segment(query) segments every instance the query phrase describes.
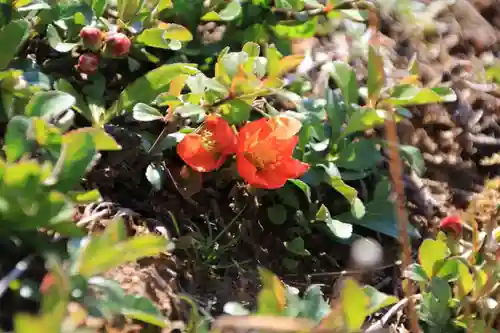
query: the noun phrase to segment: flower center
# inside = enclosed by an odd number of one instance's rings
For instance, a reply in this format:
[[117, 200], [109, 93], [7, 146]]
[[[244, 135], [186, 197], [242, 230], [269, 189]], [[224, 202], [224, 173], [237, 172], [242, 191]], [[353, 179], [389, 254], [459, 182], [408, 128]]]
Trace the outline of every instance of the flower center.
[[246, 159], [250, 161], [257, 169], [258, 172], [270, 167], [272, 168], [275, 163], [280, 159], [280, 155], [277, 152], [272, 146], [264, 144], [261, 142], [254, 145], [249, 147], [249, 148], [244, 154]]

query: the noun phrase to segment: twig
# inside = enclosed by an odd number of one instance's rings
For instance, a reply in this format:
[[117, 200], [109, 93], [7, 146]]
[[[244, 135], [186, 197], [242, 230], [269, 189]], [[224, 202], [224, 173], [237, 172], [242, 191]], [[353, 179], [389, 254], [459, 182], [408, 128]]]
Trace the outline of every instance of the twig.
[[[398, 151], [399, 141], [397, 135], [397, 130], [394, 118], [394, 110], [392, 109], [389, 113], [390, 118], [385, 120], [384, 124], [385, 128], [385, 134], [388, 144], [389, 162], [389, 169], [396, 195], [395, 204], [397, 216], [397, 220], [399, 227], [399, 240], [403, 250], [403, 265], [400, 266], [402, 274], [412, 262], [412, 255], [409, 241], [408, 226], [408, 218], [405, 210], [404, 193], [404, 184], [402, 179], [403, 171], [401, 158]], [[414, 286], [412, 282], [408, 281], [409, 282], [404, 290], [407, 298], [409, 299], [408, 306], [408, 314], [410, 322], [411, 332], [417, 333], [421, 332], [416, 314], [415, 305], [413, 301], [413, 296]]]
[[[365, 331], [365, 333], [374, 332], [375, 332], [382, 329], [387, 323], [393, 315], [394, 315], [399, 311], [405, 306], [409, 303], [409, 298], [404, 298], [397, 303], [393, 305], [385, 315], [380, 319], [374, 323], [369, 326]], [[420, 294], [416, 294], [412, 296], [412, 301], [416, 301], [422, 299], [422, 295]]]

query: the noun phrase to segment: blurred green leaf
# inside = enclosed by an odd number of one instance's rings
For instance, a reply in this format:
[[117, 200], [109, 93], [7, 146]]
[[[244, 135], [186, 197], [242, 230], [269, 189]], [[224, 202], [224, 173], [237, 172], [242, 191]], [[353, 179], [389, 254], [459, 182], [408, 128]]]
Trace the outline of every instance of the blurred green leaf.
[[369, 305], [369, 298], [363, 290], [357, 283], [356, 281], [350, 278], [346, 278], [344, 282], [344, 286], [341, 291], [342, 295], [342, 303], [344, 318], [346, 325], [350, 331], [355, 331], [360, 330], [368, 313], [367, 314], [367, 309]]
[[358, 86], [355, 72], [353, 70], [349, 65], [343, 62], [339, 61], [334, 61], [331, 68], [330, 73], [336, 84], [340, 89], [344, 98], [346, 104], [350, 106], [352, 104], [357, 104], [359, 97]]
[[281, 39], [286, 39], [290, 40], [302, 38], [309, 38], [315, 35], [318, 24], [318, 16], [315, 16], [303, 22], [295, 21], [291, 24], [278, 24], [271, 27], [276, 36]]
[[0, 54], [0, 70], [4, 70], [15, 56], [29, 36], [29, 23], [25, 20], [14, 20], [9, 23], [0, 30], [0, 45], [2, 45], [3, 50]]
[[218, 13], [214, 11], [209, 12], [202, 16], [201, 20], [208, 21], [230, 21], [234, 19], [240, 15], [242, 10], [241, 5], [238, 1], [230, 1], [226, 7]]
[[118, 2], [117, 0], [118, 10], [118, 16], [122, 21], [126, 23], [134, 19], [141, 8], [144, 2], [144, 0], [119, 0]]
[[417, 105], [435, 103], [452, 102], [456, 101], [456, 96], [454, 92], [451, 88], [444, 87], [426, 88], [419, 88], [419, 87], [407, 84], [394, 86], [390, 96], [386, 101], [396, 106]]
[[369, 304], [366, 313], [367, 316], [371, 315], [383, 308], [396, 303], [400, 300], [396, 297], [391, 295], [384, 294], [371, 286], [367, 285], [362, 288], [369, 299]]
[[73, 96], [67, 93], [59, 91], [43, 91], [35, 94], [30, 100], [25, 110], [25, 115], [31, 117], [40, 117], [43, 119], [47, 120], [53, 117], [56, 117], [60, 115], [65, 111], [71, 108], [75, 104], [76, 100]]
[[359, 132], [379, 126], [384, 123], [387, 111], [379, 109], [374, 109], [361, 107], [355, 109], [349, 119], [346, 127], [342, 133], [342, 138], [355, 132]]
[[348, 144], [346, 148], [341, 151], [335, 164], [339, 167], [354, 170], [361, 171], [373, 168], [383, 159], [374, 141], [369, 139], [359, 139]]
[[76, 43], [66, 43], [62, 41], [57, 30], [53, 25], [49, 24], [47, 27], [47, 36], [49, 44], [53, 49], [59, 52], [64, 53], [71, 51], [76, 45], [79, 45]]
[[165, 170], [164, 171], [160, 164], [155, 163], [150, 163], [146, 169], [146, 173], [145, 174], [146, 178], [148, 181], [152, 186], [154, 190], [159, 191], [160, 191], [163, 186]]
[[[90, 251], [86, 253], [86, 249], [83, 249], [76, 269], [79, 274], [85, 277], [90, 277], [104, 272], [125, 263], [137, 260], [144, 257], [157, 255], [168, 250], [169, 241], [161, 236], [152, 235], [141, 235], [125, 240], [113, 243], [110, 242], [102, 244], [98, 248], [94, 248]], [[92, 242], [100, 242], [99, 236], [95, 239], [91, 239], [90, 243], [87, 247], [91, 246]]]
[[422, 266], [416, 263], [414, 263], [407, 267], [404, 273], [404, 277], [413, 280], [411, 281], [427, 283], [429, 280], [429, 278], [423, 269]]
[[302, 308], [300, 313], [300, 317], [308, 318], [312, 320], [318, 324], [327, 314], [331, 312], [330, 306], [325, 299], [322, 291], [320, 285], [314, 284], [309, 286], [305, 291], [301, 302]]
[[63, 136], [63, 142], [69, 143], [76, 138], [88, 135], [92, 138], [96, 150], [105, 150], [112, 151], [121, 150], [121, 146], [115, 141], [115, 139], [102, 128], [90, 127], [84, 127], [68, 132]]
[[279, 225], [283, 224], [286, 220], [287, 216], [287, 212], [285, 207], [283, 205], [279, 204], [275, 204], [267, 208], [267, 215], [270, 220], [273, 224]]
[[184, 74], [193, 75], [197, 73], [198, 71], [193, 65], [180, 63], [164, 65], [149, 72], [126, 87], [121, 93], [117, 101], [109, 108], [107, 116], [111, 117], [118, 114], [123, 110], [129, 110], [136, 104], [140, 102], [147, 103], [152, 102], [159, 93], [165, 91], [166, 88], [173, 79], [179, 75]]
[[234, 99], [220, 106], [221, 116], [231, 124], [240, 124], [248, 120], [250, 116], [251, 108], [252, 110], [252, 105], [240, 99]]
[[262, 288], [257, 296], [257, 314], [262, 315], [280, 315], [284, 311], [286, 304], [286, 293], [283, 284], [278, 277], [268, 270], [263, 268], [258, 269], [262, 284]]
[[30, 152], [33, 146], [33, 141], [30, 137], [31, 123], [31, 119], [27, 118], [23, 116], [14, 116], [9, 122], [7, 126], [7, 130], [5, 135], [3, 149], [6, 156], [7, 162], [13, 162], [17, 160], [26, 153]]
[[332, 218], [328, 209], [323, 203], [316, 213], [315, 220], [324, 222], [331, 232], [337, 237], [343, 239], [348, 239], [352, 236], [353, 232], [353, 228], [352, 224], [348, 224]]
[[426, 274], [430, 277], [434, 276], [434, 270], [435, 264], [444, 259], [445, 259], [449, 252], [447, 245], [445, 243], [435, 240], [429, 239], [425, 239], [421, 245], [419, 249], [419, 261], [422, 267]]
[[298, 236], [299, 237], [295, 237], [292, 241], [283, 243], [286, 249], [291, 252], [297, 255], [302, 256], [308, 256], [311, 254], [310, 253], [305, 247], [304, 241], [302, 237]]
[[146, 29], [140, 33], [137, 37], [137, 41], [151, 47], [167, 49], [170, 49], [170, 40], [183, 41], [191, 41], [193, 37], [189, 30], [180, 25], [176, 24], [168, 24], [160, 28], [154, 28]]
[[138, 103], [133, 107], [132, 114], [133, 118], [138, 121], [146, 122], [158, 120], [162, 120], [164, 117], [160, 112], [159, 110], [144, 103]]

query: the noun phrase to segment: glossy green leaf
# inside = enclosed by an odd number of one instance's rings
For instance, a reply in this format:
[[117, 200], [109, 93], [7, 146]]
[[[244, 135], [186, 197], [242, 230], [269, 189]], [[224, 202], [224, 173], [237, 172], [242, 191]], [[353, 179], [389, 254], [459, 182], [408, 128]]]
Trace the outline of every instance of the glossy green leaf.
[[389, 98], [386, 101], [396, 106], [417, 105], [435, 103], [452, 102], [456, 101], [456, 95], [452, 89], [445, 87], [425, 88], [421, 88], [407, 84], [399, 85], [394, 87]]
[[57, 117], [70, 108], [75, 104], [76, 100], [73, 96], [67, 93], [59, 91], [44, 91], [36, 94], [31, 98], [25, 110], [25, 115], [31, 117], [40, 117], [43, 119], [49, 119], [53, 117]]
[[102, 128], [90, 127], [83, 127], [76, 130], [71, 131], [67, 133], [63, 136], [63, 142], [69, 143], [77, 138], [88, 135], [92, 138], [96, 149], [100, 151], [106, 150], [109, 151], [113, 151], [120, 150], [121, 146], [115, 141], [115, 139]]
[[464, 294], [461, 295], [467, 295], [474, 287], [474, 278], [466, 264], [460, 261], [458, 264], [458, 282], [460, 285], [460, 292]]
[[399, 300], [397, 297], [383, 293], [371, 286], [367, 285], [362, 288], [369, 299], [369, 304], [366, 313], [367, 317], [368, 316], [373, 314], [381, 309], [393, 304], [397, 303]]
[[164, 177], [165, 171], [160, 165], [154, 163], [150, 163], [146, 169], [145, 177], [152, 186], [154, 190], [159, 191], [163, 186]]
[[170, 40], [183, 41], [181, 42], [191, 41], [193, 37], [189, 30], [182, 26], [177, 24], [168, 24], [159, 28], [154, 28], [146, 29], [140, 33], [137, 37], [137, 41], [151, 47], [161, 48], [166, 49], [170, 49]]
[[231, 1], [224, 9], [219, 12], [212, 11], [205, 14], [201, 19], [201, 20], [208, 21], [231, 21], [240, 15], [242, 10], [241, 5], [238, 1]]
[[4, 27], [0, 31], [0, 45], [2, 45], [2, 52], [0, 52], [0, 70], [4, 70], [15, 56], [29, 36], [29, 23], [25, 20], [14, 20], [9, 23]]
[[413, 263], [407, 267], [404, 273], [404, 277], [416, 282], [421, 282], [425, 283], [429, 281], [429, 278], [423, 269], [422, 266], [416, 263]]
[[98, 256], [87, 257], [84, 252], [83, 254], [78, 269], [79, 274], [85, 277], [89, 277], [102, 273], [125, 263], [135, 261], [141, 258], [156, 255], [166, 251], [169, 241], [162, 237], [153, 235], [140, 235], [124, 241], [111, 245], [102, 246]]
[[422, 267], [426, 274], [430, 277], [434, 276], [434, 270], [435, 264], [444, 259], [445, 259], [449, 252], [447, 245], [445, 243], [435, 240], [429, 239], [425, 239], [421, 245], [419, 249], [419, 261]]
[[188, 118], [196, 116], [200, 117], [205, 115], [206, 113], [205, 109], [199, 105], [192, 104], [188, 103], [185, 104], [181, 106], [180, 106], [175, 109], [175, 113], [180, 115], [181, 117]]
[[342, 133], [343, 138], [344, 137], [353, 133], [360, 132], [369, 129], [374, 128], [383, 124], [385, 120], [386, 114], [387, 111], [379, 109], [363, 108], [357, 108], [352, 112], [354, 112], [349, 119], [346, 127]]
[[302, 256], [308, 256], [311, 254], [310, 253], [305, 247], [304, 241], [302, 237], [298, 236], [289, 242], [285, 242], [283, 243], [286, 249], [291, 252], [297, 255]]
[[328, 209], [323, 203], [316, 213], [315, 220], [324, 222], [331, 232], [337, 237], [343, 239], [348, 239], [352, 236], [353, 232], [353, 228], [352, 224], [348, 224], [332, 218]]
[[342, 305], [344, 316], [344, 320], [346, 325], [350, 331], [357, 331], [361, 328], [367, 315], [367, 309], [369, 305], [369, 298], [356, 281], [350, 278], [344, 279], [344, 286], [341, 291], [342, 297]]
[[240, 124], [248, 120], [250, 116], [251, 108], [252, 110], [252, 105], [240, 99], [234, 99], [220, 106], [220, 111], [222, 116], [226, 120], [231, 124]]
[[304, 22], [295, 21], [291, 24], [278, 24], [272, 27], [273, 32], [275, 33], [278, 38], [289, 39], [310, 38], [314, 36], [317, 30], [318, 24], [318, 17], [314, 16]]
[[121, 1], [117, 1], [118, 8], [118, 17], [124, 22], [128, 22], [135, 18], [137, 13], [138, 13], [141, 8], [144, 1], [145, 0], [119, 0]]
[[50, 46], [55, 50], [59, 52], [64, 53], [71, 51], [77, 44], [78, 43], [66, 43], [62, 41], [56, 28], [51, 24], [50, 23], [47, 27], [47, 38]]
[[257, 296], [257, 313], [260, 315], [280, 315], [284, 311], [286, 304], [286, 292], [282, 282], [280, 281], [278, 277], [268, 270], [263, 268], [258, 269], [262, 285], [263, 285], [261, 290]]
[[73, 107], [80, 113], [89, 121], [93, 123], [97, 123], [99, 119], [94, 117], [94, 115], [81, 94], [77, 92], [75, 88], [71, 84], [71, 83], [66, 80], [62, 78], [56, 81], [55, 84], [56, 89], [62, 92], [64, 92], [74, 97], [75, 99], [75, 103]]
[[283, 224], [286, 220], [287, 216], [287, 212], [285, 207], [283, 205], [279, 204], [275, 204], [273, 205], [268, 207], [267, 210], [267, 215], [270, 221], [274, 224], [279, 225]]
[[110, 107], [108, 117], [118, 114], [123, 110], [130, 110], [136, 104], [140, 102], [149, 103], [154, 100], [159, 93], [165, 91], [171, 81], [180, 74], [195, 75], [198, 71], [193, 65], [180, 63], [164, 65], [149, 72], [126, 87], [121, 93], [117, 101]]
[[33, 146], [33, 141], [30, 137], [31, 121], [30, 119], [23, 116], [14, 116], [9, 122], [7, 126], [7, 130], [5, 135], [4, 142], [3, 150], [4, 150], [7, 162], [13, 162], [19, 159], [23, 155], [31, 150]]
[[347, 64], [343, 62], [339, 61], [334, 61], [331, 68], [330, 73], [336, 84], [340, 89], [344, 98], [346, 104], [349, 105], [358, 103], [359, 96], [357, 80], [356, 75], [353, 69]]
[[146, 122], [158, 120], [162, 120], [164, 117], [160, 112], [159, 110], [144, 103], [138, 103], [133, 107], [132, 114], [133, 118], [138, 121]]
[[348, 144], [346, 148], [341, 151], [336, 161], [336, 165], [342, 168], [360, 171], [362, 171], [376, 167], [379, 162], [381, 162], [382, 158], [381, 154], [374, 141], [367, 139], [359, 139], [361, 140], [353, 141]]
[[411, 168], [419, 175], [423, 174], [425, 170], [425, 162], [421, 153], [419, 149], [416, 147], [408, 145], [399, 145], [399, 149], [404, 160], [406, 160]]

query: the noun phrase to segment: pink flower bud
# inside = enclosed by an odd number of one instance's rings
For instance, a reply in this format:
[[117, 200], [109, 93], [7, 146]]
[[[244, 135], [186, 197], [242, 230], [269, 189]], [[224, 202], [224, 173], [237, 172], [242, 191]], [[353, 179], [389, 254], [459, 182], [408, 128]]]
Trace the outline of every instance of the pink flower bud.
[[82, 28], [80, 32], [80, 37], [82, 41], [84, 48], [89, 49], [93, 51], [95, 51], [99, 50], [102, 44], [103, 40], [103, 34], [101, 30], [97, 28], [88, 26], [83, 28]]
[[461, 234], [462, 230], [462, 224], [461, 219], [459, 216], [453, 215], [452, 216], [448, 216], [442, 219], [439, 224], [439, 229], [445, 232], [451, 232], [454, 236], [456, 238]]
[[108, 32], [105, 40], [104, 55], [110, 57], [121, 57], [128, 54], [131, 45], [131, 41], [127, 36], [122, 33], [116, 33]]
[[78, 71], [82, 73], [89, 74], [93, 73], [98, 69], [99, 65], [99, 58], [96, 54], [92, 53], [85, 53], [80, 56], [78, 60], [78, 64], [76, 67]]

